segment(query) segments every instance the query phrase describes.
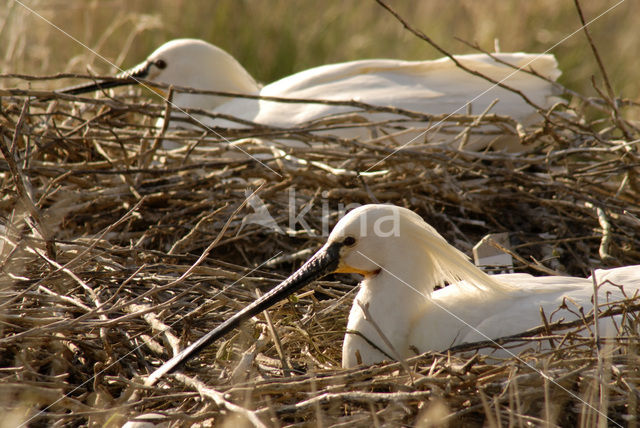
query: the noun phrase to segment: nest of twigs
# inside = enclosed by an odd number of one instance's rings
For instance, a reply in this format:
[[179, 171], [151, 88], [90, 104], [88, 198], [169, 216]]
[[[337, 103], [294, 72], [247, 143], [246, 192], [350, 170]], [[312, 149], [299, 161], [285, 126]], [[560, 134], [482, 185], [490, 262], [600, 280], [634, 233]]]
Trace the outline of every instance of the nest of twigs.
[[[639, 369], [637, 301], [616, 306], [631, 327], [597, 346], [593, 335], [577, 336], [578, 330], [588, 330], [589, 313], [581, 325], [549, 327], [517, 340], [531, 343], [528, 354], [500, 362], [472, 355], [483, 343], [444, 353], [426, 353], [402, 364], [390, 363], [350, 370], [340, 369], [341, 344], [356, 282], [343, 276], [320, 281], [213, 346], [180, 371], [147, 388], [141, 379], [185, 346], [287, 276], [318, 248], [346, 206], [376, 202], [391, 203], [415, 210], [457, 247], [466, 252], [488, 232], [509, 232], [517, 271], [588, 276], [592, 268], [636, 264], [640, 259], [640, 201], [638, 129], [622, 117], [617, 100], [573, 98], [574, 112], [555, 106], [534, 129], [518, 129], [508, 117], [449, 116], [438, 128], [440, 135], [451, 127], [450, 144], [431, 144], [429, 134], [399, 151], [390, 135], [402, 129], [404, 122], [363, 124], [372, 130], [370, 139], [339, 139], [311, 131], [362, 120], [357, 113], [290, 130], [253, 126], [231, 129], [177, 131], [153, 125], [168, 106], [150, 103], [136, 93], [95, 99], [38, 91], [3, 89], [0, 122], [2, 159], [0, 169], [2, 231], [0, 300], [0, 369], [5, 423], [35, 426], [119, 425], [143, 413], [171, 426], [251, 424], [261, 426], [334, 426], [527, 425], [625, 424], [637, 421]], [[514, 154], [491, 150], [467, 151], [461, 143], [477, 130], [485, 133], [488, 125], [522, 141], [524, 151]], [[407, 124], [423, 120], [425, 130], [442, 118], [407, 114]], [[538, 347], [558, 342], [553, 351], [540, 351]], [[281, 140], [297, 140], [297, 147], [280, 144]], [[171, 141], [178, 149], [163, 149]]]

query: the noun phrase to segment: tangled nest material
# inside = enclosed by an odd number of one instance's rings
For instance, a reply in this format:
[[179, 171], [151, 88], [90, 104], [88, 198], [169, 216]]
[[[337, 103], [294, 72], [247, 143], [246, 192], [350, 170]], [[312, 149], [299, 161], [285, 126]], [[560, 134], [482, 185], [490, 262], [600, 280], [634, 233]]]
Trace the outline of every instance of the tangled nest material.
[[[143, 387], [141, 379], [173, 354], [287, 276], [319, 247], [345, 207], [377, 201], [412, 208], [465, 253], [488, 232], [510, 232], [517, 270], [587, 276], [594, 267], [638, 264], [640, 243], [639, 129], [619, 112], [628, 101], [574, 97], [575, 115], [556, 105], [536, 128], [521, 130], [509, 118], [492, 115], [439, 117], [421, 116], [425, 129], [445, 118], [440, 130], [453, 125], [452, 144], [429, 144], [429, 135], [398, 151], [391, 136], [403, 123], [361, 123], [373, 131], [371, 139], [354, 141], [322, 136], [311, 131], [362, 120], [358, 113], [290, 130], [263, 127], [178, 131], [153, 126], [169, 106], [149, 103], [137, 93], [91, 99], [46, 91], [1, 89], [0, 131], [3, 160], [0, 164], [2, 238], [0, 245], [1, 391], [8, 424], [36, 426], [117, 426], [143, 413], [171, 426], [248, 424], [257, 426], [470, 425], [593, 424], [607, 415], [614, 424], [637, 421], [639, 371], [637, 299], [620, 303], [613, 309], [627, 317], [619, 338], [596, 343], [592, 333], [580, 338], [576, 332], [590, 329], [591, 313], [578, 326], [548, 326], [518, 340], [531, 343], [530, 353], [498, 363], [472, 353], [484, 343], [445, 353], [428, 353], [407, 361], [349, 370], [339, 369], [341, 341], [356, 282], [343, 277], [320, 281], [252, 322], [155, 386]], [[522, 140], [523, 153], [473, 152], [458, 148], [468, 134], [488, 123]], [[265, 143], [279, 139], [297, 140], [297, 148]], [[541, 352], [537, 345], [550, 342], [564, 346]], [[177, 150], [163, 150], [167, 142], [180, 143]], [[361, 104], [362, 111], [381, 111]], [[407, 122], [417, 118], [407, 111]]]

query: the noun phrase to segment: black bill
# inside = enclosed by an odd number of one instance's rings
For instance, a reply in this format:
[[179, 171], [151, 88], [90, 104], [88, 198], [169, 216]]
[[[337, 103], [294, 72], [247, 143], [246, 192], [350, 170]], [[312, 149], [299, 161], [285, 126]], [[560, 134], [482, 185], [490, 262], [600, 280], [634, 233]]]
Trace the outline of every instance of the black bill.
[[114, 80], [106, 80], [96, 81], [91, 83], [74, 86], [57, 91], [65, 94], [76, 95], [93, 92], [118, 87], [139, 84], [138, 79], [146, 79], [148, 76], [150, 68], [155, 65], [153, 62], [146, 61], [115, 76]]
[[336, 270], [339, 263], [339, 251], [342, 243], [335, 243], [324, 246], [301, 267], [288, 278], [267, 293], [197, 340], [154, 371], [145, 382], [146, 385], [152, 385], [161, 377], [195, 356], [206, 346], [240, 325], [244, 321], [254, 316], [295, 292], [312, 281]]

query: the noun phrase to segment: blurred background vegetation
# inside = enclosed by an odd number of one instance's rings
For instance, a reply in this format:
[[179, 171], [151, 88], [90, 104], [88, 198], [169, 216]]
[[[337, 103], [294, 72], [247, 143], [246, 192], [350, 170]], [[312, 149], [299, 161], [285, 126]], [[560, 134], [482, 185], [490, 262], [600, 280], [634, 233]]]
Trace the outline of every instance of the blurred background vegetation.
[[[103, 75], [114, 73], [114, 68], [94, 55], [81, 45], [28, 10], [25, 5], [120, 67], [127, 68], [142, 60], [159, 45], [172, 38], [185, 37], [201, 38], [222, 47], [240, 61], [257, 80], [266, 83], [307, 68], [330, 63], [366, 58], [428, 59], [442, 56], [434, 49], [412, 35], [374, 1], [350, 0], [297, 1], [292, 0], [81, 0], [6, 0], [0, 10], [0, 65], [2, 73], [51, 74], [62, 72], [90, 72]], [[411, 1], [389, 0], [389, 4], [410, 22], [452, 53], [467, 53], [473, 50], [455, 38], [479, 44], [492, 52], [497, 41], [502, 52], [517, 51], [540, 52], [546, 51], [579, 28], [580, 24], [573, 0], [484, 0], [439, 0]], [[640, 44], [640, 2], [634, 0], [618, 1], [582, 1], [587, 21], [618, 4], [589, 27], [617, 94], [637, 101], [640, 85], [638, 77]], [[551, 50], [556, 56], [563, 71], [561, 83], [586, 95], [596, 95], [590, 79], [595, 75], [597, 84], [602, 87], [601, 76], [583, 32], [579, 31]], [[0, 86], [26, 86], [27, 82], [2, 79]], [[34, 83], [31, 87], [51, 86], [52, 82]]]

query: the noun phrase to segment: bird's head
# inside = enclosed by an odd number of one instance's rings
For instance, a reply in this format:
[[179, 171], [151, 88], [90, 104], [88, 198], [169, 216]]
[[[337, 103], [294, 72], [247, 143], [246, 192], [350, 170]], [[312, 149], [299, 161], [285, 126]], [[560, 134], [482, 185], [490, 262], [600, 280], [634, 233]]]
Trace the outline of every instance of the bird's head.
[[503, 289], [504, 287], [471, 264], [467, 256], [452, 246], [432, 227], [417, 214], [407, 208], [382, 204], [372, 204], [359, 207], [351, 211], [338, 222], [332, 231], [325, 246], [315, 255], [327, 253], [336, 259], [331, 262], [336, 266], [331, 272], [354, 273], [363, 275], [365, 279], [373, 277], [382, 271], [397, 279], [414, 282], [412, 286], [430, 294], [435, 286], [464, 280], [473, 287], [484, 289]]
[[[138, 84], [141, 79], [164, 84], [203, 90], [241, 93], [246, 94], [257, 94], [260, 88], [255, 81], [243, 67], [229, 54], [223, 50], [205, 41], [196, 39], [175, 39], [162, 45], [149, 55], [146, 60], [133, 67], [118, 74], [117, 77], [130, 79], [125, 80], [98, 82], [70, 88], [60, 91], [64, 93], [79, 94], [115, 87]], [[209, 109], [213, 109], [230, 98], [210, 96], [183, 94], [186, 101], [176, 103], [181, 107]], [[144, 85], [160, 94], [164, 98], [167, 94], [166, 90], [152, 85]]]
[[415, 213], [404, 208], [390, 205], [374, 204], [359, 207], [351, 211], [338, 222], [331, 233], [325, 247], [337, 246], [340, 250], [336, 252], [338, 258], [336, 272], [347, 273], [357, 273], [367, 277], [377, 274], [384, 265], [389, 263], [393, 257], [403, 257], [398, 252], [398, 245], [407, 231], [407, 219], [415, 217], [422, 221]]

